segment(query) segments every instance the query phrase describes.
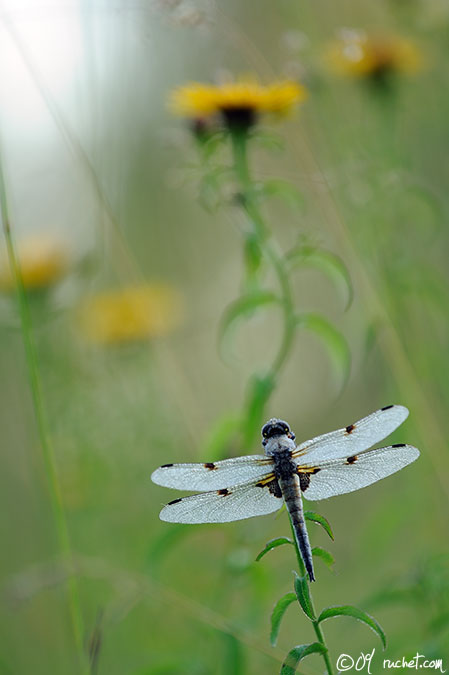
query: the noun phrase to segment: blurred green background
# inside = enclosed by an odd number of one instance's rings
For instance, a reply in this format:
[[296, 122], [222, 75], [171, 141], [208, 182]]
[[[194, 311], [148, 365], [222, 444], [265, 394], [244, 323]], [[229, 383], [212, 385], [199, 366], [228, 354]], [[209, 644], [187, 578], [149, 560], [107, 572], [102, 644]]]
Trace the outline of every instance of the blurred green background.
[[[0, 474], [2, 553], [0, 672], [8, 675], [75, 674], [81, 671], [70, 619], [66, 582], [72, 573], [77, 578], [84, 645], [99, 652], [89, 672], [109, 675], [275, 673], [290, 647], [313, 640], [311, 625], [297, 608], [288, 609], [276, 649], [269, 646], [269, 616], [275, 601], [292, 587], [293, 552], [282, 547], [255, 564], [254, 559], [268, 539], [288, 533], [286, 513], [226, 525], [182, 527], [159, 522], [160, 505], [177, 495], [150, 482], [151, 470], [165, 462], [210, 460], [217, 420], [240, 411], [249, 377], [274, 355], [277, 313], [258, 314], [235, 335], [236, 364], [223, 363], [216, 346], [222, 312], [239, 294], [242, 271], [241, 215], [228, 194], [224, 207], [205, 209], [200, 202], [201, 167], [186, 126], [167, 112], [166, 100], [172, 88], [191, 80], [212, 81], [223, 73], [254, 74], [265, 82], [287, 77], [301, 80], [310, 94], [298, 112], [276, 125], [263, 122], [286, 142], [278, 151], [256, 144], [250, 149], [254, 177], [288, 179], [302, 195], [300, 207], [272, 201], [266, 211], [274, 237], [285, 250], [300, 236], [341, 258], [351, 278], [355, 298], [348, 309], [344, 291], [317, 270], [304, 268], [294, 274], [297, 307], [322, 314], [344, 335], [351, 353], [351, 374], [344, 387], [324, 344], [314, 336], [302, 332], [265, 413], [288, 420], [300, 441], [348, 424], [384, 405], [398, 402], [410, 408], [410, 417], [392, 439], [417, 445], [423, 453], [415, 465], [365, 490], [309, 506], [330, 519], [336, 539], [328, 544], [324, 531], [310, 524], [311, 543], [327, 547], [337, 559], [332, 573], [317, 559], [316, 607], [351, 603], [375, 615], [390, 640], [384, 656], [374, 633], [347, 618], [324, 625], [332, 657], [376, 649], [374, 672], [382, 672], [380, 661], [423, 653], [430, 658], [449, 658], [448, 496], [449, 492], [449, 329], [447, 156], [449, 8], [443, 0], [414, 0], [220, 3], [183, 1], [3, 3], [1, 30], [2, 152], [12, 231], [25, 277], [25, 244], [39, 260], [41, 242], [51, 242], [51, 265], [43, 246], [43, 264], [62, 268], [40, 290], [29, 288], [28, 295], [45, 414], [71, 543], [72, 562], [61, 556], [31, 394], [16, 293], [6, 288], [0, 298], [0, 416], [2, 467]], [[327, 44], [344, 28], [411, 39], [422, 54], [422, 68], [415, 74], [398, 73], [386, 89], [362, 78], [338, 76], [326, 63]], [[118, 309], [113, 330], [123, 337], [106, 343], [84, 333], [81, 314], [88, 297], [145, 283], [152, 289], [146, 339], [134, 340], [127, 311]], [[324, 672], [321, 659], [313, 655], [299, 671], [312, 674]], [[258, 442], [252, 447], [228, 447], [228, 454], [260, 453]]]

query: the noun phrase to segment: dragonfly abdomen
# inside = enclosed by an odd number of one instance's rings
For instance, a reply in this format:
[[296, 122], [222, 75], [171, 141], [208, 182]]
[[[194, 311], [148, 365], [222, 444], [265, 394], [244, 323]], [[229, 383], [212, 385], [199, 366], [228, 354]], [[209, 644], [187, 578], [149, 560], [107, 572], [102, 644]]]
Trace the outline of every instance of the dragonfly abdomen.
[[311, 581], [315, 580], [311, 548], [305, 523], [302, 503], [300, 482], [299, 477], [296, 471], [296, 466], [292, 459], [290, 451], [283, 451], [273, 456], [275, 463], [275, 473], [288, 511], [291, 519], [296, 540], [310, 580]]

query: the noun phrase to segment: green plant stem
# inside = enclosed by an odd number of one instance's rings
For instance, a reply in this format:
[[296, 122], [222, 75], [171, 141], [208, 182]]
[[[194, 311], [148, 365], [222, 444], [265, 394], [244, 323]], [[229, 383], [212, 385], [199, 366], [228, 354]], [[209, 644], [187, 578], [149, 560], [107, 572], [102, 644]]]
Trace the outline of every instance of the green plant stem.
[[278, 375], [290, 351], [295, 332], [296, 319], [294, 311], [294, 304], [289, 280], [284, 261], [270, 240], [270, 234], [259, 208], [254, 192], [254, 188], [249, 169], [247, 147], [248, 135], [246, 130], [237, 130], [230, 133], [231, 140], [235, 175], [239, 183], [242, 203], [252, 225], [262, 251], [270, 262], [278, 280], [281, 296], [281, 302], [283, 310], [283, 332], [281, 344], [269, 371], [268, 375], [274, 378]]
[[[316, 619], [312, 621], [311, 619], [317, 639], [323, 646], [326, 650], [323, 654], [323, 658], [326, 665], [327, 675], [334, 675], [332, 664], [330, 660], [329, 653], [321, 626]], [[294, 544], [300, 575], [305, 578], [307, 584], [307, 576], [305, 567], [296, 539], [294, 528], [290, 516], [289, 517], [290, 525], [292, 533], [293, 544]], [[310, 601], [314, 617], [316, 613], [314, 605], [312, 594], [309, 585], [309, 593]]]
[[[37, 355], [33, 336], [32, 323], [25, 289], [18, 259], [16, 254], [10, 225], [2, 159], [0, 154], [0, 193], [1, 215], [9, 262], [17, 292], [19, 312], [29, 381], [37, 427], [48, 484], [51, 504], [60, 552], [66, 561], [70, 561], [72, 557], [69, 535], [63, 505], [62, 497], [58, 480], [53, 449], [51, 443], [44, 409]], [[88, 673], [82, 642], [82, 620], [77, 583], [75, 578], [69, 574], [67, 584], [69, 607], [76, 648], [79, 653], [82, 673]]]
[[[276, 275], [279, 284], [283, 314], [283, 334], [279, 349], [268, 373], [268, 377], [276, 378], [288, 356], [290, 351], [295, 332], [296, 319], [290, 283], [283, 259], [271, 243], [268, 229], [259, 208], [255, 195], [249, 168], [247, 149], [248, 134], [246, 130], [236, 130], [231, 133], [231, 139], [235, 174], [240, 186], [242, 204], [252, 224], [262, 252], [270, 262]], [[319, 623], [315, 618], [312, 622], [317, 639], [326, 650], [323, 656], [328, 675], [333, 675], [333, 670], [323, 632]], [[301, 576], [306, 578], [306, 570], [297, 543], [293, 526], [290, 520], [298, 565]], [[316, 616], [312, 598], [309, 586], [309, 593], [314, 616]]]

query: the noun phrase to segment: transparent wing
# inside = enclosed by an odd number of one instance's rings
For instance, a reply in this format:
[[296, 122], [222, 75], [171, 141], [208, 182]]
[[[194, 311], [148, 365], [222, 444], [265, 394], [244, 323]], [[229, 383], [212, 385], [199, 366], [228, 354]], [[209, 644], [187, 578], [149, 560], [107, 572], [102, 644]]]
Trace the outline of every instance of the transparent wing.
[[367, 486], [398, 471], [417, 459], [420, 453], [418, 449], [412, 446], [403, 444], [396, 445], [365, 451], [358, 455], [348, 456], [345, 460], [339, 459], [321, 463], [318, 467], [311, 467], [310, 473], [305, 472], [310, 478], [310, 482], [304, 490], [304, 498], [312, 500], [326, 499], [333, 496], [351, 492]]
[[169, 522], [194, 524], [195, 523], [221, 523], [239, 520], [271, 513], [279, 509], [282, 505], [283, 501], [282, 497], [276, 497], [270, 490], [269, 484], [259, 485], [252, 481], [245, 484], [216, 491], [207, 492], [174, 500], [165, 506], [160, 513], [161, 520]]
[[301, 444], [293, 454], [296, 461], [302, 465], [305, 460], [317, 466], [327, 460], [348, 457], [371, 447], [391, 434], [408, 417], [409, 411], [404, 406], [396, 405], [387, 406], [344, 428], [318, 436]]
[[152, 481], [161, 486], [184, 490], [198, 491], [218, 489], [245, 482], [265, 477], [272, 469], [272, 460], [264, 455], [250, 455], [213, 462], [205, 463], [190, 463], [168, 464], [162, 466], [154, 471], [151, 477]]

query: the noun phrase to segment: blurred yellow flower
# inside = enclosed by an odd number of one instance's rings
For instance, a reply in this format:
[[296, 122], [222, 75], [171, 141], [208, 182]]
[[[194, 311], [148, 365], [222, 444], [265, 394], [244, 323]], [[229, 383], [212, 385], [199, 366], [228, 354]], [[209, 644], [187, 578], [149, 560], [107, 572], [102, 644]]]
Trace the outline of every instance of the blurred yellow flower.
[[263, 113], [284, 114], [289, 112], [294, 105], [305, 99], [306, 91], [303, 86], [292, 81], [282, 81], [266, 86], [260, 84], [253, 80], [242, 80], [218, 85], [209, 85], [193, 82], [178, 88], [171, 95], [170, 106], [174, 113], [194, 119], [201, 119], [214, 115], [221, 114], [228, 126], [236, 125], [249, 127], [255, 122], [258, 115]]
[[421, 68], [423, 62], [421, 52], [413, 42], [395, 35], [385, 36], [370, 36], [361, 31], [343, 31], [339, 40], [331, 44], [327, 53], [327, 60], [331, 68], [340, 74], [363, 78], [378, 78], [394, 72], [409, 74], [416, 74]]
[[174, 288], [163, 284], [147, 284], [99, 293], [85, 300], [80, 309], [79, 316], [82, 331], [88, 340], [100, 344], [116, 344], [147, 339], [164, 335], [170, 332], [179, 324], [181, 317], [181, 304], [180, 297]]
[[[29, 290], [38, 290], [46, 288], [54, 284], [66, 274], [69, 266], [67, 251], [57, 240], [45, 235], [30, 236], [18, 242], [16, 246], [16, 254], [25, 288]], [[0, 290], [11, 291], [15, 286], [15, 279], [9, 263], [9, 259], [6, 251], [2, 251], [0, 255]]]

